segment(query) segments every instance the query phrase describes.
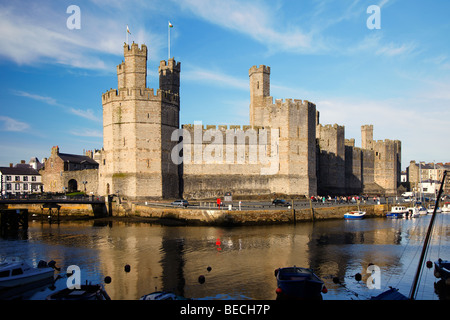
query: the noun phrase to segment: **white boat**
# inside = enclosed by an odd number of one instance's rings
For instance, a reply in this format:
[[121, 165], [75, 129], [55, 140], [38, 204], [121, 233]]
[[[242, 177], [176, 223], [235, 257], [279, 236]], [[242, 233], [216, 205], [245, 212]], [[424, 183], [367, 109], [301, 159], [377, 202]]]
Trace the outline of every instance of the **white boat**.
[[[427, 209], [427, 213], [428, 213], [432, 214], [434, 211], [434, 206], [429, 206], [431, 207]], [[436, 210], [436, 213], [442, 213], [442, 209], [438, 207]]]
[[367, 212], [359, 211], [350, 211], [352, 212], [345, 213], [344, 216], [345, 219], [363, 219], [366, 213]]
[[417, 211], [419, 215], [424, 215], [428, 214], [428, 212], [426, 208], [422, 206], [421, 207], [417, 207], [415, 208]]
[[394, 206], [390, 209], [392, 210], [386, 214], [387, 217], [394, 218], [401, 218], [405, 215], [409, 213], [408, 209], [404, 206]]
[[450, 202], [446, 202], [442, 208], [442, 212], [445, 213], [443, 212], [447, 213], [450, 212]]
[[35, 268], [26, 263], [26, 262], [16, 258], [11, 258], [3, 260], [0, 264], [0, 289], [5, 289], [12, 288], [40, 281], [45, 280], [54, 276], [54, 269], [47, 266], [47, 263], [43, 261], [39, 263], [37, 268]]

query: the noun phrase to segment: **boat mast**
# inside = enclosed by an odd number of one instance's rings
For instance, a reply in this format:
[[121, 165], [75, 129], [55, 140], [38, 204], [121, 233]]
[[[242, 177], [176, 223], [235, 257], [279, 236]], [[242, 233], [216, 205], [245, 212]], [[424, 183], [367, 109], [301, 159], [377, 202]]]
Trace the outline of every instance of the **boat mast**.
[[423, 261], [425, 257], [428, 247], [429, 240], [431, 236], [433, 226], [436, 214], [436, 211], [438, 207], [439, 200], [442, 194], [444, 184], [447, 172], [446, 169], [443, 173], [443, 176], [439, 191], [438, 196], [436, 199], [434, 208], [433, 212], [427, 232], [425, 239], [417, 270], [411, 290], [410, 297], [411, 300], [414, 300], [419, 279], [423, 264]]

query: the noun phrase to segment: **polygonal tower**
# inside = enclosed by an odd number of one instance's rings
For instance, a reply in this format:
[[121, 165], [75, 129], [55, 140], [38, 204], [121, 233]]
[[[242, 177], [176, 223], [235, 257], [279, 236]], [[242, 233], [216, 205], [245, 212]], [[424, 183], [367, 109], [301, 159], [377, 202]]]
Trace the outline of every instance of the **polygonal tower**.
[[[155, 91], [147, 87], [147, 48], [143, 43], [141, 47], [134, 43], [130, 46], [124, 43], [124, 53], [125, 61], [117, 66], [118, 86], [117, 91], [112, 89], [102, 95], [103, 113], [103, 135], [104, 143], [99, 174], [99, 190], [102, 195], [117, 194], [132, 199], [167, 198], [178, 197], [178, 166], [171, 161], [170, 152], [177, 142], [171, 140], [172, 132], [179, 128], [179, 84], [180, 64], [171, 59], [167, 65], [163, 60], [160, 65], [160, 83], [164, 84], [162, 88]], [[170, 81], [167, 79], [170, 73]]]

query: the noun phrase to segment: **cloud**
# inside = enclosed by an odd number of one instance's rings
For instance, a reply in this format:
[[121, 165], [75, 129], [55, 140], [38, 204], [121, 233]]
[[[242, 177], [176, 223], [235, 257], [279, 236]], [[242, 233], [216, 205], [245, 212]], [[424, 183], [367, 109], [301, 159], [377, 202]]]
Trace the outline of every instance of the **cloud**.
[[[80, 5], [81, 17], [81, 29], [75, 29], [71, 30], [67, 28], [66, 21], [70, 16], [66, 11], [66, 6], [55, 5], [51, 1], [25, 2], [20, 0], [0, 4], [0, 43], [0, 57], [10, 60], [20, 65], [38, 65], [43, 63], [58, 64], [70, 67], [106, 71], [114, 70], [115, 61], [109, 61], [108, 55], [123, 55], [122, 46], [125, 39], [126, 18], [127, 14], [116, 10], [112, 15], [110, 10], [101, 10], [88, 3]], [[162, 43], [155, 40], [156, 37], [147, 32], [140, 23], [141, 27], [134, 30], [132, 39], [141, 42]]]
[[222, 86], [229, 87], [242, 90], [249, 90], [249, 83], [247, 78], [244, 79], [228, 75], [220, 71], [212, 71], [208, 69], [196, 68], [191, 68], [181, 74], [183, 82], [185, 80], [199, 82], [205, 82], [211, 84]]
[[277, 19], [273, 11], [273, 4], [267, 5], [260, 1], [254, 2], [231, 0], [224, 1], [220, 0], [173, 0], [183, 9], [211, 23], [246, 35], [276, 51], [287, 51], [306, 52], [315, 51], [317, 47], [312, 47], [312, 40], [308, 34], [295, 25], [289, 25]]
[[93, 110], [89, 109], [85, 110], [77, 109], [58, 103], [57, 100], [51, 97], [38, 95], [23, 91], [16, 90], [12, 90], [13, 94], [31, 99], [45, 103], [49, 105], [56, 106], [62, 109], [67, 112], [92, 121], [100, 122], [103, 120], [94, 114]]
[[0, 130], [4, 131], [19, 132], [23, 132], [27, 131], [30, 127], [30, 125], [24, 122], [22, 122], [6, 116], [0, 116], [0, 122], [2, 125], [0, 128]]
[[92, 129], [84, 129], [80, 130], [72, 130], [70, 133], [73, 135], [77, 136], [88, 137], [103, 138], [103, 133], [100, 131]]

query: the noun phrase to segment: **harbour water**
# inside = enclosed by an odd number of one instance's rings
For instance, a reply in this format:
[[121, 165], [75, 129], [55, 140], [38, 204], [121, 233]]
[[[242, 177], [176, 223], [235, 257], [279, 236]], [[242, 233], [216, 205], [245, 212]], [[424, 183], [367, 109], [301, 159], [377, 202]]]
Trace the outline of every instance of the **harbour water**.
[[[13, 256], [21, 258], [35, 265], [41, 260], [54, 260], [61, 271], [55, 273], [62, 276], [51, 286], [45, 286], [21, 296], [22, 299], [41, 300], [57, 290], [67, 288], [66, 269], [71, 265], [77, 265], [81, 271], [81, 282], [104, 283], [105, 277], [110, 276], [111, 282], [105, 284], [105, 289], [113, 300], [135, 300], [146, 294], [158, 290], [169, 290], [189, 298], [212, 300], [224, 299], [237, 300], [276, 300], [276, 280], [274, 274], [274, 269], [293, 265], [312, 268], [324, 282], [329, 292], [323, 295], [323, 300], [365, 300], [386, 290], [391, 286], [399, 289], [402, 294], [409, 295], [426, 232], [431, 216], [427, 215], [418, 218], [406, 219], [375, 218], [351, 221], [339, 220], [319, 221], [294, 225], [222, 228], [218, 227], [176, 227], [153, 225], [146, 223], [128, 223], [114, 220], [100, 223], [94, 221], [64, 222], [53, 224], [31, 221], [26, 232], [15, 237], [0, 239], [0, 259]], [[426, 260], [450, 259], [450, 243], [449, 214], [440, 214], [436, 219], [431, 245]], [[438, 280], [433, 276], [433, 269], [424, 268], [417, 296], [417, 300], [439, 300], [434, 285]], [[369, 264], [375, 265], [379, 273], [372, 275], [368, 269]], [[356, 273], [361, 275], [360, 282], [355, 279]], [[204, 276], [204, 283], [199, 282], [199, 276]]]

